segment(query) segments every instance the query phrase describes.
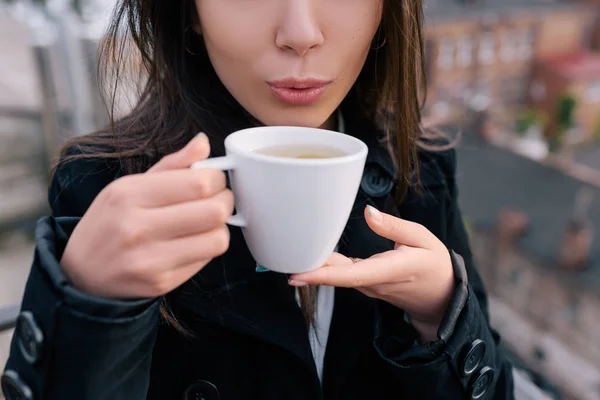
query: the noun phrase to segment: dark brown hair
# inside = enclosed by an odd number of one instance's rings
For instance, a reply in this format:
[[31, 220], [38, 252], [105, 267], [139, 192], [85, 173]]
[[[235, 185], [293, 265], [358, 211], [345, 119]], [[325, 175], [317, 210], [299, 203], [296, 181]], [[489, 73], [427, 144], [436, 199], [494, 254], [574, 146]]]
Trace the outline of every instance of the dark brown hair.
[[[212, 155], [223, 154], [223, 140], [228, 133], [259, 123], [244, 110], [223, 86], [212, 67], [201, 38], [191, 29], [197, 17], [194, 0], [163, 1], [147, 0], [120, 0], [114, 12], [112, 22], [102, 45], [100, 63], [101, 83], [111, 82], [106, 98], [110, 100], [111, 125], [105, 129], [66, 142], [60, 162], [64, 163], [75, 158], [117, 158], [126, 174], [143, 172], [164, 156], [183, 147], [198, 131], [206, 132], [211, 140]], [[360, 112], [381, 126], [398, 167], [397, 191], [398, 201], [407, 193], [411, 174], [419, 172], [416, 163], [417, 140], [423, 135], [420, 123], [420, 112], [424, 99], [426, 83], [425, 77], [422, 30], [422, 0], [383, 0], [383, 17], [363, 70], [348, 95], [360, 99]], [[114, 118], [116, 94], [125, 77], [143, 76], [136, 105], [125, 117]], [[300, 290], [301, 305], [308, 323], [312, 322], [315, 304], [316, 287], [305, 287]], [[177, 327], [181, 327], [176, 317], [164, 306], [161, 311], [164, 318]], [[74, 147], [80, 150], [74, 155], [66, 156], [66, 150]]]

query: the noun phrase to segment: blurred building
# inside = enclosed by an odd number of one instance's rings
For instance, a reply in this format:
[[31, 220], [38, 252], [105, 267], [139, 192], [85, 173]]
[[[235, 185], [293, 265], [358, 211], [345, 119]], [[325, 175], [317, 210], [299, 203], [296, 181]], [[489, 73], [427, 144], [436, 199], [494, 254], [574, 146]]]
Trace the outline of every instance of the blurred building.
[[511, 118], [540, 90], [534, 79], [535, 67], [538, 61], [576, 52], [590, 46], [593, 29], [598, 19], [598, 6], [584, 1], [556, 0], [424, 0], [426, 23], [426, 64], [428, 80], [428, 102], [425, 114], [436, 122], [451, 121], [464, 115], [464, 110], [482, 111], [487, 110], [500, 115], [504, 114]]
[[[600, 52], [600, 14], [599, 14], [593, 24], [591, 33], [590, 38], [591, 47], [596, 50]], [[590, 4], [591, 4], [600, 9], [600, 0], [583, 0]]]
[[490, 297], [490, 312], [494, 325], [500, 332], [507, 347], [521, 358], [530, 369], [550, 379], [570, 399], [600, 399], [600, 301], [600, 187], [590, 186], [551, 167], [483, 142], [478, 136], [464, 134], [465, 143], [459, 150], [459, 167], [458, 176], [463, 211], [470, 233], [473, 251]]
[[556, 110], [561, 101], [568, 101], [569, 97], [576, 105], [574, 123], [581, 136], [579, 140], [593, 139], [595, 135], [600, 134], [600, 54], [589, 50], [581, 50], [540, 60], [535, 64], [531, 85], [531, 105], [543, 111], [550, 116], [546, 130], [550, 132], [555, 131], [560, 123]]

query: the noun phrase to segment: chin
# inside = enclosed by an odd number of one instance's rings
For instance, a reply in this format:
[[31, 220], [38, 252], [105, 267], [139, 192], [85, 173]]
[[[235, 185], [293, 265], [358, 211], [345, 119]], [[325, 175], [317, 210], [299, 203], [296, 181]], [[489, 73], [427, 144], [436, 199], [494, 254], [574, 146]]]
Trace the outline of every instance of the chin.
[[270, 126], [297, 126], [313, 128], [319, 128], [324, 127], [335, 110], [319, 110], [314, 107], [310, 107], [308, 108], [300, 108], [281, 110], [274, 110], [269, 112], [257, 117], [263, 124]]

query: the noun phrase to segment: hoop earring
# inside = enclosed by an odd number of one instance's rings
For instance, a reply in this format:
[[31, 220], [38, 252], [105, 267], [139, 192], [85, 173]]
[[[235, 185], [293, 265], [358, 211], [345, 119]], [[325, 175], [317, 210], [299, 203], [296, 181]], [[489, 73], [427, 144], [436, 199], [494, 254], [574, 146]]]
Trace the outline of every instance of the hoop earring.
[[372, 50], [378, 50], [382, 48], [386, 45], [387, 41], [387, 37], [384, 37], [383, 41], [378, 45], [374, 47], [371, 47]]
[[195, 56], [198, 54], [191, 51], [188, 46], [188, 34], [191, 27], [192, 29], [192, 26], [188, 26], [184, 31], [184, 47], [187, 53], [188, 53], [191, 55]]

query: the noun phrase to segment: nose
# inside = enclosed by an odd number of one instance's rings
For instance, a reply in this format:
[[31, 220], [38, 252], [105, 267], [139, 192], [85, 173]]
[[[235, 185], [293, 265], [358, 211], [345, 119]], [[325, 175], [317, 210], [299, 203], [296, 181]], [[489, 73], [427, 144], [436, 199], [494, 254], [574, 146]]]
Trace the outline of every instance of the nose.
[[324, 36], [317, 19], [317, 14], [316, 3], [322, 0], [285, 0], [281, 3], [285, 5], [282, 11], [283, 18], [276, 35], [276, 45], [282, 49], [293, 52], [300, 56], [304, 56], [310, 51], [322, 45], [324, 41]]

